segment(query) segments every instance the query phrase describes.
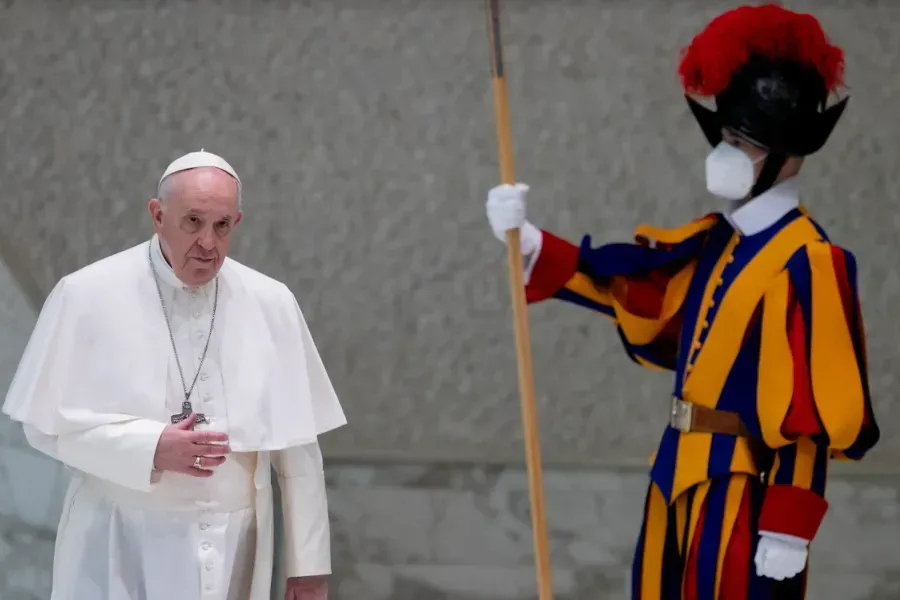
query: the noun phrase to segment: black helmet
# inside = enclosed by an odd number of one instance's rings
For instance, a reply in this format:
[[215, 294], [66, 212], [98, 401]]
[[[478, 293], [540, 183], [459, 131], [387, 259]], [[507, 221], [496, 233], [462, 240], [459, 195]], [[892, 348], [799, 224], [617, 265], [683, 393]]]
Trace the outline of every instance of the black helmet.
[[[824, 145], [845, 108], [848, 98], [826, 108], [827, 97], [841, 84], [844, 54], [841, 49], [829, 43], [818, 21], [812, 15], [795, 13], [776, 5], [739, 7], [722, 14], [697, 35], [683, 54], [679, 70], [689, 106], [709, 143], [715, 146], [722, 142], [722, 128], [729, 129], [770, 152], [752, 195], [760, 194], [771, 185], [788, 157], [812, 155]], [[690, 94], [715, 98], [716, 110], [707, 108], [692, 98]]]

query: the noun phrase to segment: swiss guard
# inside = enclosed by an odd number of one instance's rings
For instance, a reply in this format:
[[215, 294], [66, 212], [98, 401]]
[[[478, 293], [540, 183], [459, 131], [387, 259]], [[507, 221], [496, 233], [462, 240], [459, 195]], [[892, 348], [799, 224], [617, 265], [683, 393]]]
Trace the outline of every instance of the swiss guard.
[[[594, 246], [588, 235], [577, 246], [531, 224], [525, 217], [526, 184], [497, 186], [488, 193], [487, 216], [497, 239], [505, 240], [505, 231], [519, 227], [530, 304], [556, 298], [611, 317], [628, 355], [640, 365], [674, 372], [669, 421], [653, 459], [642, 524], [633, 561], [632, 596], [635, 600], [795, 600], [805, 598], [808, 549], [828, 508], [825, 492], [829, 459], [859, 460], [878, 442], [879, 432], [870, 403], [864, 333], [857, 290], [857, 265], [850, 251], [835, 244], [799, 201], [796, 177], [806, 157], [822, 148], [847, 105], [846, 98], [828, 107], [827, 100], [842, 84], [843, 51], [829, 42], [815, 17], [770, 5], [736, 8], [715, 18], [685, 49], [679, 70], [689, 107], [713, 149], [706, 159], [707, 188], [721, 200], [721, 210], [674, 229], [639, 225], [633, 242]], [[714, 110], [694, 98], [715, 99]]]

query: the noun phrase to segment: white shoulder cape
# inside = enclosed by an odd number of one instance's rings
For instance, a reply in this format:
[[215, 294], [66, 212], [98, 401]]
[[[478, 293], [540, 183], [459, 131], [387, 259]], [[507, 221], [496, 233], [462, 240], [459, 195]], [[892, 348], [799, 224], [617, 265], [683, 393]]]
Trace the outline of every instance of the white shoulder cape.
[[[149, 263], [147, 242], [99, 261], [61, 279], [47, 298], [1, 409], [13, 419], [30, 425], [47, 435], [65, 435], [98, 426], [141, 418], [168, 423], [170, 416], [165, 405], [168, 363], [172, 350]], [[228, 258], [220, 271], [220, 293], [215, 335], [219, 335], [230, 443], [234, 451], [279, 450], [315, 441], [318, 435], [346, 424], [344, 413], [296, 300], [285, 285]]]

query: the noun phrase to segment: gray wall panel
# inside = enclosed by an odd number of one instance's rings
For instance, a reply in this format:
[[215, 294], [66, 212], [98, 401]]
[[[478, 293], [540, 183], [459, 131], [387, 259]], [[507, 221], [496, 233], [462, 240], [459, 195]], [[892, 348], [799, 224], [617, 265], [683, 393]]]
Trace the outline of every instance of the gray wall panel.
[[[286, 281], [299, 297], [352, 423], [326, 440], [331, 455], [517, 461], [522, 457], [514, 356], [503, 247], [492, 239], [484, 217], [483, 194], [498, 180], [482, 2], [340, 0], [297, 2], [195, 1], [70, 3], [35, 0], [5, 3], [0, 28], [0, 110], [3, 114], [0, 169], [3, 185], [1, 235], [42, 295], [67, 271], [142, 240], [150, 233], [144, 206], [164, 165], [180, 153], [202, 147], [226, 155], [246, 181], [247, 211], [235, 257]], [[505, 20], [512, 120], [519, 177], [532, 185], [532, 216], [536, 223], [575, 239], [588, 230], [599, 240], [626, 239], [638, 221], [674, 226], [715, 207], [702, 188], [704, 143], [684, 104], [674, 73], [679, 50], [714, 13], [736, 3], [689, 0], [669, 3], [509, 0]], [[806, 2], [791, 6], [815, 9], [834, 39], [847, 48], [851, 105], [828, 147], [805, 167], [804, 198], [836, 240], [857, 252], [870, 347], [873, 390], [883, 424], [896, 422], [897, 325], [892, 312], [900, 281], [895, 255], [897, 180], [897, 104], [900, 8], [889, 2]], [[531, 318], [544, 454], [548, 461], [579, 463], [644, 463], [666, 415], [668, 377], [642, 372], [622, 355], [610, 324], [568, 306], [534, 307]], [[876, 455], [883, 464], [900, 450], [900, 437], [887, 435]]]

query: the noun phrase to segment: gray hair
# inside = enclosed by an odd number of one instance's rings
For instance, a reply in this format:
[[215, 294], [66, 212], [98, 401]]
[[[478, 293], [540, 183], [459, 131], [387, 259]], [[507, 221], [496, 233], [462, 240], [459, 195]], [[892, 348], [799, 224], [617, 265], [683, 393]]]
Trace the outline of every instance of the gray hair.
[[[173, 197], [175, 184], [174, 177], [186, 171], [177, 171], [164, 178], [159, 184], [157, 191], [156, 197], [160, 200], [162, 205], [165, 206], [170, 198]], [[242, 211], [242, 187], [240, 183], [235, 180], [238, 190], [238, 209]]]

